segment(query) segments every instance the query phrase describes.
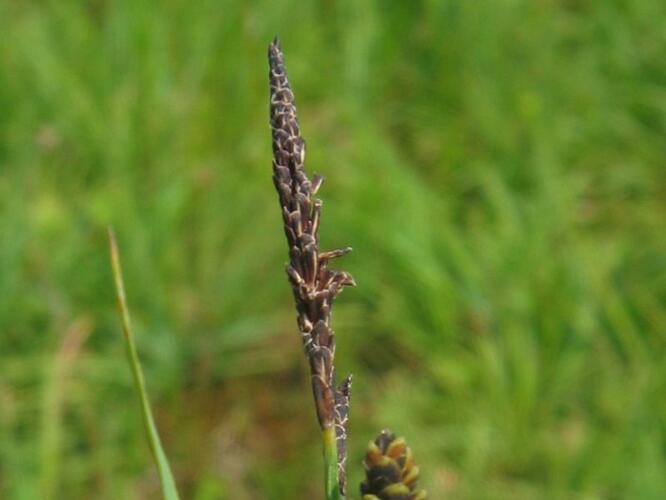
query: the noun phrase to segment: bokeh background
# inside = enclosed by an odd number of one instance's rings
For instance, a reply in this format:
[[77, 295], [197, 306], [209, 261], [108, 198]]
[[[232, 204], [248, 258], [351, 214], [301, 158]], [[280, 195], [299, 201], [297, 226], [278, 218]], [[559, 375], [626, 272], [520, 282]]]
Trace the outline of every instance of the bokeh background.
[[344, 291], [334, 310], [339, 372], [355, 374], [349, 463], [353, 493], [362, 476], [361, 459], [366, 443], [384, 426], [408, 437], [423, 472], [422, 482], [434, 499], [666, 499], [666, 175], [666, 3], [659, 0], [353, 1], [4, 1], [0, 2], [0, 497], [4, 499], [158, 499], [159, 486], [144, 436], [116, 315], [105, 234], [107, 224], [116, 227], [140, 352], [161, 433], [184, 498], [200, 500], [322, 498], [320, 444], [285, 268], [286, 250], [271, 173], [266, 46], [276, 33], [282, 40], [308, 149], [307, 168], [325, 175], [322, 247], [351, 245], [356, 250], [338, 264], [355, 276], [359, 288]]

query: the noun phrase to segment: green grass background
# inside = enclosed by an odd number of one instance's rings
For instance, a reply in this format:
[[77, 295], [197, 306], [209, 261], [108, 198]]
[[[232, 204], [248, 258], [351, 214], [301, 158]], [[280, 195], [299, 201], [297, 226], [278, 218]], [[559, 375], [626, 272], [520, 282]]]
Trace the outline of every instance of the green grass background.
[[356, 250], [338, 264], [353, 273], [359, 288], [346, 290], [335, 306], [339, 372], [355, 374], [351, 430], [350, 475], [356, 499], [364, 445], [384, 426], [408, 436], [422, 470], [422, 482], [434, 499], [666, 499], [666, 3], [659, 0], [292, 1], [0, 1], [0, 499], [159, 499], [159, 485], [144, 437], [116, 313], [104, 230], [109, 223], [116, 227], [137, 339], [158, 424], [184, 499], [294, 499], [323, 497], [321, 450], [285, 269], [286, 249], [272, 181], [268, 120], [266, 46], [276, 33], [281, 37], [308, 147], [307, 167], [324, 175], [323, 247], [351, 245]]

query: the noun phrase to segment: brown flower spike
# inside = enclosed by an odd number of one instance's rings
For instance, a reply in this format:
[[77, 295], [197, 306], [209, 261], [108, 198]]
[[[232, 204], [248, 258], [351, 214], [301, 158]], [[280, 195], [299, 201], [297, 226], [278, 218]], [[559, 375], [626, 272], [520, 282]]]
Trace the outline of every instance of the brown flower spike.
[[276, 38], [268, 49], [270, 94], [270, 123], [272, 132], [273, 166], [273, 181], [278, 194], [289, 251], [289, 262], [286, 271], [293, 290], [296, 305], [298, 325], [309, 364], [313, 392], [319, 424], [322, 430], [335, 427], [337, 446], [340, 490], [344, 497], [346, 487], [345, 468], [347, 418], [349, 409], [349, 393], [351, 380], [348, 376], [337, 390], [335, 386], [334, 358], [335, 354], [335, 339], [331, 324], [331, 308], [334, 300], [344, 286], [355, 286], [353, 278], [346, 272], [333, 270], [328, 267], [330, 261], [349, 252], [352, 248], [345, 248], [324, 252], [320, 252], [318, 231], [320, 222], [322, 201], [314, 197], [324, 179], [316, 174], [311, 181], [304, 171], [305, 143], [300, 133], [293, 93], [290, 87], [279, 42]]
[[424, 500], [427, 492], [417, 489], [417, 482], [419, 474], [419, 469], [414, 463], [412, 453], [403, 438], [399, 438], [385, 429], [368, 447], [364, 463], [366, 474], [366, 479], [361, 485], [362, 500]]

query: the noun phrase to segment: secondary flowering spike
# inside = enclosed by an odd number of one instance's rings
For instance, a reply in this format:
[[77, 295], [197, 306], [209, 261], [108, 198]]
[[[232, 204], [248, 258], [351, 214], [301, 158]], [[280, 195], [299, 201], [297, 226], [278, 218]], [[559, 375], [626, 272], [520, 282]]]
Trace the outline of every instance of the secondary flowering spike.
[[369, 444], [363, 464], [366, 472], [366, 480], [361, 483], [362, 500], [424, 500], [426, 496], [426, 491], [417, 489], [419, 470], [414, 462], [411, 450], [407, 445], [404, 438], [398, 437], [385, 429], [375, 440]]
[[[322, 430], [331, 430], [335, 425], [337, 446], [344, 456], [346, 433], [346, 416], [348, 411], [349, 381], [344, 382], [340, 389], [335, 389], [334, 363], [335, 351], [335, 335], [331, 325], [331, 308], [334, 300], [344, 287], [356, 285], [349, 273], [328, 268], [329, 261], [350, 252], [350, 247], [321, 253], [319, 246], [319, 231], [322, 203], [315, 195], [324, 179], [315, 175], [311, 181], [304, 170], [305, 152], [305, 142], [301, 135], [293, 93], [288, 80], [282, 49], [276, 37], [268, 49], [270, 96], [270, 124], [272, 132], [273, 167], [273, 180], [279, 199], [290, 261], [287, 267], [287, 275], [293, 291], [297, 313], [297, 320], [310, 370], [312, 387], [319, 424]], [[343, 434], [338, 433], [339, 415], [344, 415]], [[338, 475], [341, 479], [340, 488], [344, 490], [344, 469]], [[344, 460], [338, 465], [344, 468]]]

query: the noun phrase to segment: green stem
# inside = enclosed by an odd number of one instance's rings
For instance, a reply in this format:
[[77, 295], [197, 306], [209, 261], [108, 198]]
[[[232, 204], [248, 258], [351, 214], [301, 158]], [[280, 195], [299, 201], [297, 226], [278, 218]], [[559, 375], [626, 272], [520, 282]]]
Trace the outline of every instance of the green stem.
[[322, 430], [324, 460], [325, 470], [325, 480], [326, 496], [327, 500], [343, 500], [339, 487], [337, 472], [338, 467], [337, 460], [337, 449], [335, 431], [333, 427]]
[[123, 279], [116, 240], [113, 232], [110, 227], [108, 232], [112, 270], [115, 284], [118, 306], [121, 318], [127, 356], [131, 367], [135, 388], [138, 394], [140, 401], [144, 426], [152, 454], [156, 464], [165, 500], [179, 500], [175, 482], [154, 421], [145, 386], [145, 382], [131, 328], [129, 311], [127, 305]]

